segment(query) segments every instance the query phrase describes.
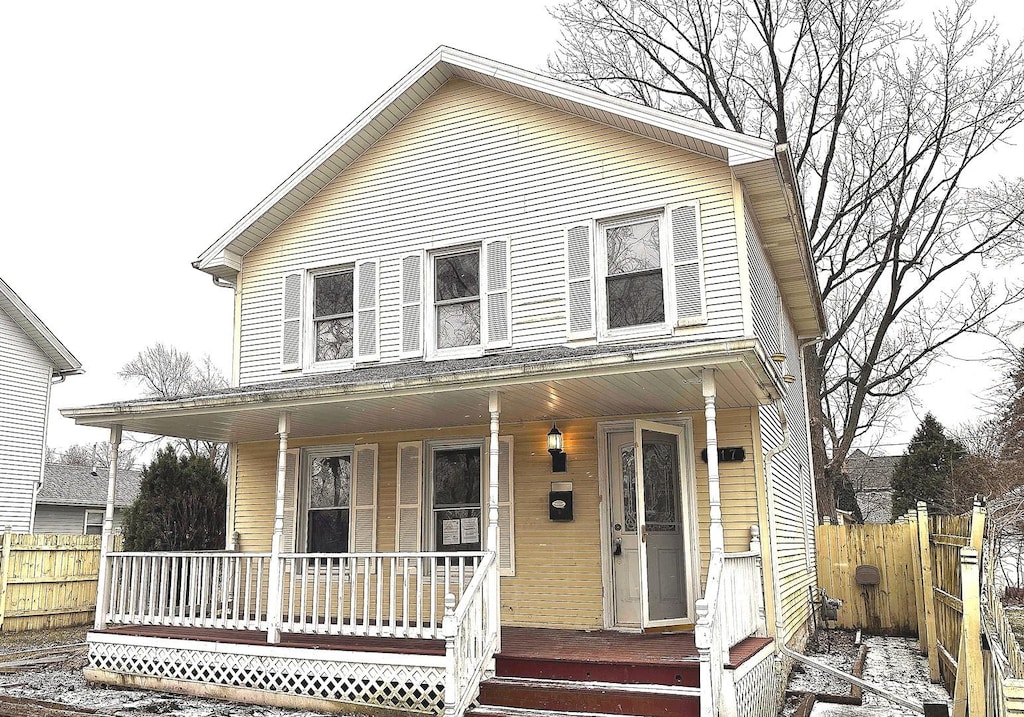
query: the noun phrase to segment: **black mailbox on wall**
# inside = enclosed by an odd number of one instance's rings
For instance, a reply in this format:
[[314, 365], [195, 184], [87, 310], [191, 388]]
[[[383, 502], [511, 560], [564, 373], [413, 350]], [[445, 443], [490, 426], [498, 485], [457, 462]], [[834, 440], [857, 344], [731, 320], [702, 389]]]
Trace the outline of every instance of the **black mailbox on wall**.
[[549, 519], [552, 521], [573, 521], [573, 485], [571, 481], [551, 482], [551, 489], [549, 493]]

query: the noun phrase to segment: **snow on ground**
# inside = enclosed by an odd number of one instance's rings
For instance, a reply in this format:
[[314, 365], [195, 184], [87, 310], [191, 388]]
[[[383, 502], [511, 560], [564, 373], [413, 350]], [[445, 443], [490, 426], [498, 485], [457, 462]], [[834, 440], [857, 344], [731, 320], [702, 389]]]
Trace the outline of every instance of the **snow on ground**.
[[[948, 694], [941, 685], [934, 685], [929, 682], [927, 659], [919, 654], [917, 640], [910, 638], [865, 636], [864, 641], [867, 646], [867, 654], [862, 679], [879, 687], [886, 692], [917, 703], [946, 701], [951, 706]], [[854, 645], [855, 633], [839, 630], [821, 630], [818, 635], [816, 644], [809, 645], [805, 654], [845, 672], [850, 673], [859, 648]], [[811, 717], [901, 717], [908, 714], [907, 709], [864, 690], [862, 706], [816, 702], [811, 713]], [[787, 690], [842, 695], [850, 694], [850, 684], [811, 668], [797, 664], [793, 669]], [[796, 701], [789, 700], [780, 715], [788, 717], [795, 711]]]

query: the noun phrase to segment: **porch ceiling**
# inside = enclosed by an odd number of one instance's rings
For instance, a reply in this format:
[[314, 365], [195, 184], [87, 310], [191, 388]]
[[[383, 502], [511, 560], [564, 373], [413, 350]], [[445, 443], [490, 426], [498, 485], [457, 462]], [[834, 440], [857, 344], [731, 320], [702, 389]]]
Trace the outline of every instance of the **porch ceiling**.
[[108, 427], [120, 424], [125, 431], [228, 442], [246, 442], [274, 438], [281, 411], [291, 412], [291, 438], [486, 424], [489, 392], [502, 393], [501, 423], [672, 412], [702, 409], [701, 369], [715, 367], [719, 408], [759, 405], [779, 395], [778, 375], [769, 366], [754, 341], [722, 343], [715, 352], [682, 346], [600, 355], [590, 355], [540, 363], [526, 361], [464, 371], [421, 374], [395, 380], [295, 386], [282, 382], [265, 387], [244, 387], [221, 393], [166, 401], [139, 401], [61, 410], [80, 425]]

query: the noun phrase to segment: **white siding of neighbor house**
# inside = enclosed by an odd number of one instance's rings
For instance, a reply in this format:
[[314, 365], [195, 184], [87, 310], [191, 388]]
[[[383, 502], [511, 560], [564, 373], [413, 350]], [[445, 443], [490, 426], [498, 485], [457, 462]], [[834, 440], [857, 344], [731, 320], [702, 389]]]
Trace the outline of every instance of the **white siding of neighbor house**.
[[[86, 511], [103, 511], [105, 506], [77, 506], [53, 505], [37, 503], [35, 513], [33, 532], [37, 534], [84, 534], [85, 520]], [[114, 515], [114, 529], [121, 527], [122, 509], [116, 508]]]
[[455, 78], [441, 87], [243, 259], [239, 282], [241, 296], [237, 376], [241, 385], [295, 375], [281, 372], [282, 281], [286, 273], [380, 257], [380, 360], [399, 360], [400, 257], [412, 251], [499, 238], [510, 239], [513, 350], [566, 343], [565, 232], [574, 222], [694, 200], [700, 201], [708, 324], [678, 331], [679, 340], [738, 338], [744, 335], [731, 170], [721, 162]]
[[51, 363], [40, 349], [4, 311], [0, 310], [0, 498], [0, 529], [9, 526], [13, 532], [30, 532], [35, 489], [41, 475], [51, 374]]

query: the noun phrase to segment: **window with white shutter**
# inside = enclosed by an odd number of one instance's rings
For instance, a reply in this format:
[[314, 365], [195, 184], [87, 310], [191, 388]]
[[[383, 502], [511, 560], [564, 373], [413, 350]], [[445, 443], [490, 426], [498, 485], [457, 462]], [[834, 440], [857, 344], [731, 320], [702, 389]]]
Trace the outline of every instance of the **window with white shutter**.
[[484, 260], [486, 283], [485, 303], [486, 307], [486, 348], [502, 348], [511, 346], [510, 267], [509, 254], [510, 242], [506, 238], [484, 242]]
[[444, 250], [430, 254], [428, 258], [428, 294], [431, 305], [427, 313], [428, 318], [426, 332], [428, 357], [455, 358], [481, 355], [484, 345], [483, 323], [486, 309], [485, 272], [481, 266], [481, 247]]
[[415, 358], [423, 355], [423, 252], [418, 252], [402, 257], [400, 279], [401, 308], [400, 319], [400, 358]]
[[584, 224], [569, 228], [566, 233], [567, 302], [568, 336], [571, 339], [591, 338], [595, 335], [593, 254], [590, 224]]
[[678, 327], [706, 323], [706, 312], [699, 205], [696, 202], [669, 207], [671, 239], [675, 320]]
[[286, 274], [283, 280], [282, 295], [281, 348], [281, 370], [289, 370], [301, 368], [302, 322], [302, 282], [303, 278], [301, 273]]
[[356, 262], [355, 272], [356, 292], [356, 319], [355, 323], [356, 341], [355, 361], [375, 361], [379, 359], [378, 273], [378, 260]]
[[[291, 540], [298, 550], [314, 553], [372, 552], [376, 546], [377, 445], [373, 444], [322, 446], [303, 449], [304, 480], [290, 479], [291, 488], [286, 491], [286, 541]], [[297, 452], [289, 451], [289, 475], [293, 475], [292, 463], [298, 466]], [[301, 508], [296, 511], [296, 502]]]

